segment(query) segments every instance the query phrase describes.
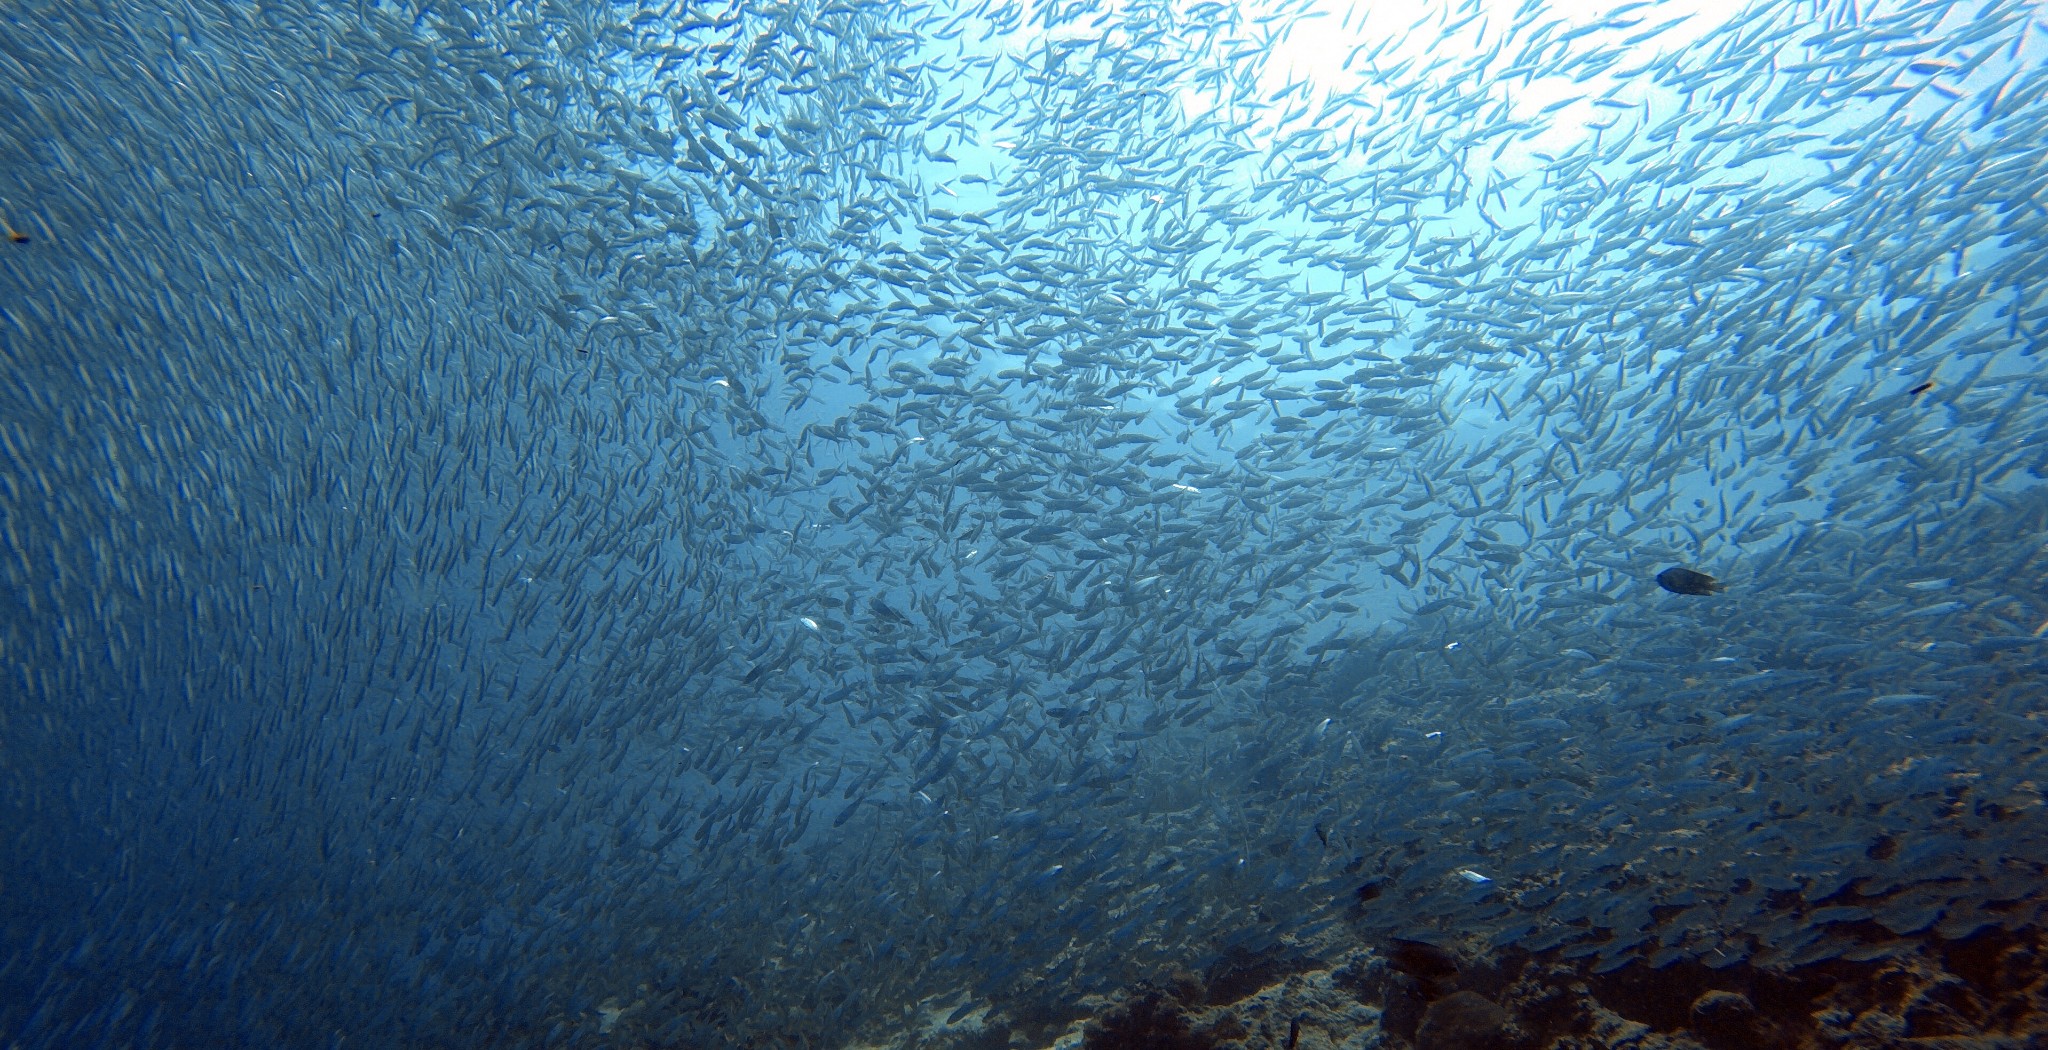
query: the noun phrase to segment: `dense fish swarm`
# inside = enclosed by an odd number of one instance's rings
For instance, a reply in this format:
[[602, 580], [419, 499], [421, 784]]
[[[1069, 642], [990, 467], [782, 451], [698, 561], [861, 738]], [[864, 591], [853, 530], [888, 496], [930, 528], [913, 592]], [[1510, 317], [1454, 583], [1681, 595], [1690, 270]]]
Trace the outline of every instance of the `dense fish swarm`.
[[[971, 1015], [986, 1031], [1050, 1032], [1080, 997], [1299, 944], [1441, 937], [1615, 969], [1881, 959], [1905, 939], [2032, 926], [2044, 898], [2048, 721], [2048, 404], [2048, 30], [2020, 0], [1766, 2], [1692, 21], [1637, 1], [1585, 18], [1545, 7], [1361, 5], [1351, 14], [1174, 0], [950, 6], [861, 0], [689, 3], [17, 0], [0, 13], [0, 678], [0, 1040], [11, 1046], [836, 1045]], [[1345, 31], [1365, 42], [1307, 75], [1280, 60], [1288, 41]], [[1656, 574], [1679, 564], [1727, 583], [1711, 600], [1667, 593]]]

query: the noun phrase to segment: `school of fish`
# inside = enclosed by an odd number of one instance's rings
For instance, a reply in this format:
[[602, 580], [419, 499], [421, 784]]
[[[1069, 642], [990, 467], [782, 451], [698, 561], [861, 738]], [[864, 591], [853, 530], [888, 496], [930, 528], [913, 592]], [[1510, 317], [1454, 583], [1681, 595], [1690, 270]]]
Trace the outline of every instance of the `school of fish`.
[[[1082, 999], [1220, 960], [1432, 935], [1561, 954], [1601, 969], [1878, 958], [1909, 937], [2036, 923], [2048, 880], [2048, 12], [2025, 0], [1763, 0], [1711, 17], [1637, 0], [1571, 16], [1541, 2], [1343, 5], [1162, 0], [668, 0], [664, 3], [17, 0], [0, 13], [0, 898], [0, 1041], [9, 1046], [843, 1046], [963, 1019], [1041, 1039]], [[1283, 60], [1294, 42], [1349, 33], [1366, 42], [1309, 73]]]

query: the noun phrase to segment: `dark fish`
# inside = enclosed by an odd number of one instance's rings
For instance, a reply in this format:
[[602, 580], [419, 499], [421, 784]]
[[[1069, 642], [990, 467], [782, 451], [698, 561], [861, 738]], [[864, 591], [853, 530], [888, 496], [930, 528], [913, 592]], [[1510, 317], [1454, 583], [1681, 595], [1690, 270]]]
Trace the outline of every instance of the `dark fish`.
[[1660, 572], [1656, 578], [1658, 583], [1663, 589], [1678, 594], [1704, 596], [1713, 594], [1723, 586], [1713, 576], [1683, 567], [1673, 567]]
[[1444, 998], [1455, 989], [1462, 968], [1458, 956], [1446, 948], [1428, 942], [1397, 937], [1393, 939], [1386, 954], [1388, 967], [1417, 981], [1424, 1002]]
[[1413, 939], [1396, 937], [1392, 939], [1386, 954], [1388, 965], [1398, 971], [1421, 980], [1433, 981], [1455, 976], [1461, 971], [1461, 964], [1456, 954], [1437, 944]]

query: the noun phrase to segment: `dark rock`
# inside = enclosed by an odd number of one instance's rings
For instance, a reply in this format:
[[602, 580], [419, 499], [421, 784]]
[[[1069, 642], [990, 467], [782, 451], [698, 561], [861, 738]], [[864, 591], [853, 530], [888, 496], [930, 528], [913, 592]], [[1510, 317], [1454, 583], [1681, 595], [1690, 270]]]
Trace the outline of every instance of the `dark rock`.
[[1387, 979], [1384, 969], [1371, 962], [1367, 956], [1354, 959], [1332, 973], [1332, 985], [1348, 992], [1360, 1003], [1376, 1003], [1384, 1001]]
[[1238, 1001], [1293, 974], [1317, 968], [1321, 965], [1318, 960], [1274, 949], [1263, 952], [1237, 950], [1229, 951], [1204, 974], [1205, 1000], [1208, 1005], [1224, 1005]]
[[1500, 1006], [1472, 991], [1458, 991], [1438, 1000], [1429, 1007], [1416, 1034], [1416, 1050], [1500, 1050], [1508, 1044], [1507, 1014]]
[[1699, 995], [1690, 1007], [1690, 1028], [1700, 1039], [1715, 1050], [1742, 1050], [1767, 1045], [1768, 1026], [1751, 1000], [1740, 993], [1720, 990], [1710, 990]]
[[1194, 1031], [1179, 1007], [1156, 993], [1150, 993], [1132, 1001], [1085, 1029], [1083, 1043], [1084, 1050], [1212, 1050], [1216, 1043], [1214, 1038]]

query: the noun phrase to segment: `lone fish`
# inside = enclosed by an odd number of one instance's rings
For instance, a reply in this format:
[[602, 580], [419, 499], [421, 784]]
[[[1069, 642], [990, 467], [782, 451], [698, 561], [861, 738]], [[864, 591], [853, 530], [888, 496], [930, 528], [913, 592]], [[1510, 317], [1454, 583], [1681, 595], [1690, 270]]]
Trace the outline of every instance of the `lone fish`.
[[1673, 567], [1659, 573], [1656, 580], [1663, 589], [1678, 594], [1704, 596], [1713, 594], [1722, 587], [1718, 580], [1710, 575], [1682, 567]]

